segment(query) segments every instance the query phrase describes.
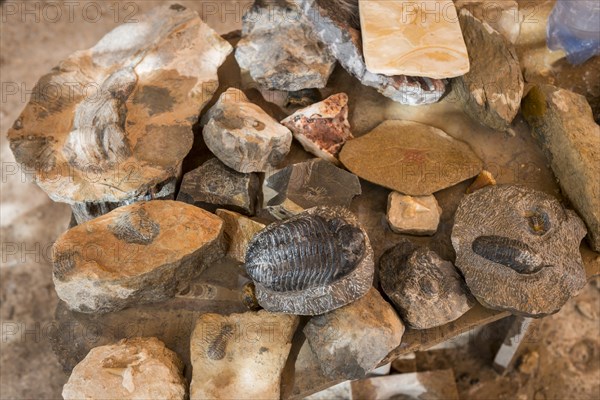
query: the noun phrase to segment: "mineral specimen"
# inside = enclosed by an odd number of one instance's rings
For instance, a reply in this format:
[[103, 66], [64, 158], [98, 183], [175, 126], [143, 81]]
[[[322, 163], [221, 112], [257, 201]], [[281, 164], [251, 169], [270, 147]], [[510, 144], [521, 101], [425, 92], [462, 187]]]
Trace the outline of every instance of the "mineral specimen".
[[234, 88], [229, 88], [220, 96], [218, 101], [205, 115], [202, 120], [203, 127], [203, 136], [207, 146], [223, 163], [241, 173], [258, 172], [263, 172], [278, 165], [289, 152], [292, 140], [292, 134], [288, 129], [280, 124], [256, 105], [250, 102], [244, 93]]
[[325, 45], [314, 36], [310, 26], [303, 15], [292, 1], [286, 1], [281, 4], [273, 3], [261, 4], [257, 2], [247, 11], [242, 20], [242, 38], [237, 45], [235, 55], [237, 61], [242, 70], [247, 70], [254, 81], [266, 88], [287, 91], [295, 91], [307, 88], [321, 88], [325, 86], [336, 62]]
[[305, 327], [303, 331], [314, 355], [318, 360], [322, 372], [330, 379], [356, 379], [363, 378], [368, 372], [372, 370], [394, 349], [399, 346], [404, 332], [404, 325], [390, 304], [384, 300], [376, 289], [371, 288], [366, 295], [355, 302], [325, 314], [311, 318]]
[[388, 197], [387, 216], [387, 220], [393, 232], [417, 235], [433, 235], [437, 230], [439, 223], [442, 210], [439, 206], [437, 200], [433, 195], [427, 196], [419, 196], [415, 197], [403, 195], [397, 192], [391, 192]]
[[115, 344], [102, 346], [93, 348], [83, 360], [74, 368], [68, 381], [63, 388], [62, 395], [65, 400], [96, 399], [186, 399], [186, 381], [182, 374], [183, 364], [175, 352], [169, 350], [158, 338], [133, 338], [122, 340]]
[[224, 256], [223, 223], [220, 218], [201, 209], [184, 203], [166, 200], [154, 200], [121, 207], [95, 219], [72, 228], [58, 238], [53, 247], [53, 278], [58, 296], [73, 310], [86, 313], [116, 311], [133, 304], [137, 304], [162, 301], [173, 296], [192, 278], [197, 276], [209, 265]]
[[467, 144], [454, 139], [441, 130], [431, 126], [409, 121], [388, 120], [382, 123], [369, 133], [346, 143], [340, 154], [340, 160], [344, 166], [360, 177], [374, 183], [411, 196], [425, 196], [454, 185], [478, 174], [482, 169], [482, 161], [478, 158]]
[[145, 16], [136, 16], [138, 23], [123, 24], [106, 35], [92, 48], [74, 53], [41, 79], [34, 88], [31, 100], [8, 133], [11, 148], [17, 161], [36, 173], [36, 182], [53, 200], [72, 204], [79, 223], [109, 211], [117, 206], [135, 201], [173, 196], [183, 159], [192, 147], [193, 138], [192, 127], [200, 111], [218, 87], [217, 70], [231, 51], [231, 46], [202, 21], [195, 12], [178, 5], [156, 7]]
[[550, 85], [543, 85], [532, 88], [523, 102], [522, 114], [533, 129], [533, 133], [546, 155], [563, 191], [587, 224], [591, 248], [600, 253], [600, 128], [594, 121], [590, 107], [585, 97]]
[[409, 0], [394, 1], [384, 0], [359, 0], [363, 51], [367, 68], [370, 72], [388, 75], [407, 75], [441, 79], [459, 76], [469, 71], [469, 60], [453, 0], [424, 0], [417, 2]]
[[190, 350], [193, 369], [190, 390], [190, 399], [279, 399], [282, 372], [290, 351], [292, 339], [299, 321], [298, 316], [271, 313], [262, 311], [224, 316], [217, 314], [205, 314], [199, 317], [190, 340]]
[[263, 308], [270, 311], [291, 313], [301, 315], [316, 315], [325, 313], [352, 302], [363, 296], [371, 286], [374, 272], [373, 253], [367, 234], [352, 213], [342, 207], [315, 207], [285, 221], [273, 223], [254, 237], [249, 245], [246, 258], [246, 271], [255, 283], [258, 301]]
[[445, 92], [445, 85], [443, 81], [435, 79], [420, 77], [411, 77], [402, 75], [389, 77], [372, 73], [367, 70], [363, 56], [360, 30], [353, 26], [352, 21], [346, 18], [347, 14], [338, 8], [335, 3], [329, 0], [299, 0], [299, 4], [307, 19], [312, 24], [313, 30], [323, 43], [327, 45], [332, 53], [346, 70], [360, 81], [363, 85], [375, 88], [379, 92], [395, 101], [405, 104], [424, 104], [437, 102]]
[[260, 190], [260, 179], [256, 173], [240, 173], [228, 167], [214, 157], [195, 169], [185, 174], [176, 200], [192, 204], [213, 211], [220, 207], [229, 208], [250, 215], [254, 215]]
[[348, 119], [348, 96], [344, 93], [340, 93], [331, 96], [321, 102], [313, 104], [292, 114], [281, 122], [285, 126], [291, 130], [295, 138], [301, 143], [305, 150], [319, 157], [336, 164], [339, 163], [337, 156], [341, 148], [346, 141], [353, 138], [350, 129], [350, 125]]
[[495, 309], [506, 310], [522, 316], [540, 317], [557, 312], [568, 299], [577, 294], [587, 281], [579, 248], [580, 242], [586, 231], [583, 223], [573, 211], [564, 209], [558, 201], [550, 195], [521, 186], [500, 185], [482, 188], [462, 199], [455, 216], [455, 223], [452, 233], [452, 243], [457, 255], [456, 266], [462, 271], [471, 292], [484, 306]]
[[469, 310], [474, 304], [459, 274], [451, 263], [442, 259], [434, 252], [428, 249], [417, 247], [408, 240], [404, 240], [384, 253], [379, 262], [379, 273], [382, 289], [397, 308], [403, 321], [410, 327], [416, 329], [426, 329], [442, 325], [455, 320]]
[[463, 103], [465, 112], [474, 119], [496, 130], [507, 131], [519, 110], [524, 88], [524, 82], [516, 50], [505, 38], [487, 24], [477, 19], [465, 8], [459, 11], [459, 19], [468, 51], [471, 67], [468, 73], [453, 80], [452, 90]]
[[226, 255], [231, 258], [241, 263], [244, 263], [247, 249], [249, 242], [256, 233], [265, 228], [265, 225], [243, 216], [235, 212], [222, 209], [217, 209], [215, 214], [224, 220], [224, 231], [229, 243], [228, 250]]

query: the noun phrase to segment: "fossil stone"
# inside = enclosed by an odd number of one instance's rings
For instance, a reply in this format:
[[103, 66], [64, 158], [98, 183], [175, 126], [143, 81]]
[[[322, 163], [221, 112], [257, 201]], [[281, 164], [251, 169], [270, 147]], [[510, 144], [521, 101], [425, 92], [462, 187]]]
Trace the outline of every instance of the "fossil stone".
[[425, 0], [418, 2], [407, 0], [394, 1], [384, 0], [359, 0], [363, 51], [367, 68], [370, 72], [388, 75], [405, 75], [427, 77], [440, 79], [460, 76], [469, 71], [469, 59], [454, 5], [453, 0]]
[[224, 221], [224, 229], [225, 235], [228, 240], [229, 244], [228, 250], [226, 255], [231, 258], [241, 263], [244, 263], [247, 249], [249, 242], [256, 233], [265, 228], [265, 225], [243, 216], [235, 212], [222, 209], [217, 209], [215, 214]]
[[500, 185], [486, 187], [464, 197], [457, 210], [451, 240], [456, 253], [456, 265], [462, 272], [472, 294], [486, 307], [509, 311], [516, 314], [531, 317], [540, 317], [557, 312], [568, 299], [577, 294], [586, 282], [586, 276], [578, 246], [586, 232], [584, 224], [573, 211], [564, 209], [562, 205], [550, 195], [521, 186]]
[[315, 207], [285, 221], [273, 223], [254, 237], [248, 247], [245, 267], [248, 274], [255, 283], [258, 301], [264, 309], [275, 312], [283, 312], [301, 315], [317, 315], [333, 310], [356, 300], [364, 295], [372, 285], [373, 273], [373, 252], [367, 235], [353, 214], [343, 207]]
[[96, 399], [186, 399], [186, 381], [182, 374], [183, 364], [176, 353], [165, 347], [164, 343], [153, 337], [124, 339], [117, 343], [93, 348], [88, 354], [73, 370], [69, 379], [63, 388], [62, 395], [65, 400]]
[[224, 255], [223, 222], [220, 218], [201, 209], [184, 203], [166, 200], [154, 200], [121, 207], [95, 219], [72, 228], [58, 238], [53, 247], [53, 278], [57, 294], [72, 310], [85, 313], [117, 311], [130, 305], [162, 301], [174, 296], [188, 281], [202, 272], [205, 267], [216, 261]]
[[181, 170], [182, 161], [192, 147], [193, 137], [192, 126], [201, 110], [218, 87], [217, 70], [233, 48], [198, 17], [197, 13], [178, 5], [157, 7], [144, 15], [137, 16], [139, 23], [123, 24], [107, 34], [92, 48], [74, 53], [38, 81], [33, 90], [34, 95], [8, 133], [11, 148], [17, 161], [35, 172], [36, 182], [53, 200], [72, 204], [79, 223], [126, 203], [172, 196]]
[[388, 197], [387, 216], [387, 220], [392, 231], [399, 233], [418, 235], [433, 235], [437, 230], [439, 224], [442, 211], [436, 199], [433, 195], [415, 197], [403, 195], [397, 192], [391, 192]]
[[356, 379], [363, 378], [370, 371], [376, 368], [379, 363], [387, 356], [389, 352], [399, 346], [404, 332], [404, 325], [390, 304], [385, 301], [376, 289], [370, 288], [366, 295], [352, 303], [328, 313], [311, 318], [303, 330], [312, 351], [318, 360], [321, 370], [325, 376], [331, 379]]
[[313, 104], [296, 112], [280, 122], [290, 129], [297, 140], [301, 143], [305, 150], [319, 157], [336, 164], [339, 164], [337, 156], [341, 148], [346, 141], [353, 138], [348, 119], [348, 96], [344, 93], [340, 93], [331, 96], [321, 102]]
[[220, 207], [229, 208], [250, 215], [254, 215], [260, 190], [260, 179], [256, 173], [240, 173], [228, 167], [217, 159], [213, 158], [195, 169], [185, 174], [176, 200], [192, 204], [213, 211]]
[[469, 310], [475, 303], [468, 293], [464, 282], [451, 262], [442, 259], [434, 252], [426, 248], [419, 247], [405, 239], [385, 252], [379, 262], [379, 274], [382, 288], [397, 309], [403, 321], [410, 327], [416, 329], [427, 329], [442, 325], [455, 320]]
[[524, 88], [524, 82], [516, 50], [507, 40], [490, 26], [474, 17], [467, 9], [463, 7], [458, 14], [470, 60], [470, 71], [464, 75], [453, 80], [452, 89], [464, 106], [464, 111], [474, 119], [491, 128], [502, 131], [507, 131], [519, 110]]
[[525, 18], [519, 12], [519, 6], [517, 0], [506, 0], [495, 2], [491, 2], [487, 0], [456, 0], [455, 5], [458, 10], [465, 8], [476, 18], [488, 24], [494, 29], [500, 33], [510, 42], [514, 44], [518, 39], [521, 29], [521, 24]]
[[303, 15], [292, 1], [262, 4], [257, 2], [244, 14], [242, 21], [242, 39], [237, 43], [235, 57], [241, 69], [248, 71], [253, 80], [261, 86], [266, 88], [287, 91], [296, 91], [308, 88], [320, 88], [325, 87], [336, 61], [327, 48], [313, 33], [310, 26]]
[[349, 207], [351, 202], [354, 197], [361, 194], [361, 187], [358, 177], [321, 159], [315, 159], [288, 166], [266, 178], [263, 190], [264, 194], [265, 206], [274, 217], [284, 219], [301, 212], [305, 209], [317, 206], [340, 206]]
[[496, 185], [496, 181], [492, 174], [488, 170], [483, 170], [475, 179], [471, 185], [466, 189], [466, 194], [469, 194], [484, 187], [492, 185]]
[[596, 251], [600, 253], [600, 178], [600, 127], [594, 121], [590, 107], [585, 98], [572, 92], [549, 85], [541, 85], [532, 88], [523, 101], [522, 114], [532, 128], [532, 132], [546, 155], [563, 191], [586, 223], [588, 229], [590, 246]]
[[441, 80], [422, 77], [413, 77], [401, 75], [395, 76], [387, 76], [373, 73], [368, 71], [363, 56], [360, 30], [352, 26], [352, 21], [345, 19], [348, 13], [340, 11], [335, 2], [327, 0], [299, 0], [299, 5], [311, 24], [315, 33], [348, 72], [357, 78], [363, 85], [375, 88], [381, 94], [403, 104], [425, 104], [437, 102], [445, 92], [445, 83]]
[[234, 88], [229, 88], [220, 96], [218, 101], [205, 115], [202, 120], [203, 127], [203, 136], [207, 146], [223, 163], [241, 173], [262, 172], [278, 165], [289, 152], [292, 140], [292, 134], [288, 129], [280, 124], [255, 104], [251, 103], [243, 92]]
[[346, 143], [340, 154], [340, 160], [344, 166], [360, 177], [371, 182], [411, 196], [425, 196], [454, 185], [478, 174], [482, 169], [482, 162], [467, 144], [454, 139], [443, 131], [431, 126], [409, 121], [388, 120], [382, 123], [369, 133]]
[[198, 319], [190, 340], [190, 350], [193, 369], [190, 390], [190, 399], [279, 399], [282, 372], [290, 351], [292, 338], [299, 322], [298, 316], [261, 311], [226, 316], [208, 313], [201, 315]]

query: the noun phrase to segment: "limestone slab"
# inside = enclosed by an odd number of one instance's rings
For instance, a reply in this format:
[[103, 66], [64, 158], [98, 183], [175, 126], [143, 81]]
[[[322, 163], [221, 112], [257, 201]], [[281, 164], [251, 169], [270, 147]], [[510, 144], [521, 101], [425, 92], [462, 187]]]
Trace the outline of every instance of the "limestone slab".
[[442, 210], [434, 196], [409, 196], [396, 192], [391, 192], [388, 197], [387, 218], [390, 227], [394, 232], [417, 235], [433, 235], [437, 230]]

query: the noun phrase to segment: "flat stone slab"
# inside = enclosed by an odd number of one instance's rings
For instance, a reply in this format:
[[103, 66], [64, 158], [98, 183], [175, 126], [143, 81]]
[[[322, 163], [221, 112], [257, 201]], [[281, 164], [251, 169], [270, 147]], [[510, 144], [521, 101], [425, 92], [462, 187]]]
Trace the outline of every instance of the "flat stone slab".
[[391, 192], [388, 198], [388, 204], [386, 217], [391, 230], [398, 233], [417, 235], [433, 235], [437, 230], [439, 224], [442, 211], [436, 199], [433, 195], [425, 196], [409, 196], [396, 192]]

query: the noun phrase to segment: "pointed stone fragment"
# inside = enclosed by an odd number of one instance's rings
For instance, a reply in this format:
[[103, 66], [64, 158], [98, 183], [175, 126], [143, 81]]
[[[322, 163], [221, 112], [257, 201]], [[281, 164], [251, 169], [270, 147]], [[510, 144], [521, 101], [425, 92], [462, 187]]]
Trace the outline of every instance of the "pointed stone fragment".
[[227, 256], [241, 263], [244, 263], [247, 249], [249, 242], [256, 233], [265, 228], [265, 225], [243, 216], [235, 212], [222, 209], [216, 210], [216, 215], [223, 219], [225, 235], [229, 242]]
[[473, 193], [475, 191], [487, 186], [491, 186], [496, 185], [496, 181], [492, 174], [488, 170], [483, 170], [475, 179], [471, 185], [467, 188], [466, 193], [467, 194]]
[[433, 235], [437, 230], [440, 220], [442, 210], [436, 199], [433, 195], [425, 196], [407, 196], [397, 192], [391, 192], [388, 197], [387, 220], [392, 231], [399, 233], [418, 235]]

